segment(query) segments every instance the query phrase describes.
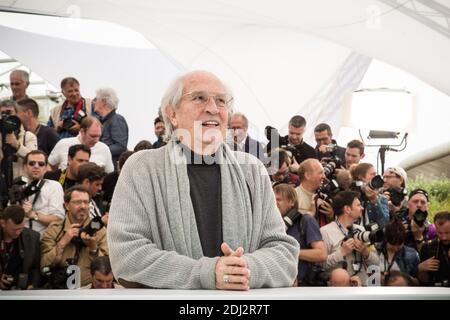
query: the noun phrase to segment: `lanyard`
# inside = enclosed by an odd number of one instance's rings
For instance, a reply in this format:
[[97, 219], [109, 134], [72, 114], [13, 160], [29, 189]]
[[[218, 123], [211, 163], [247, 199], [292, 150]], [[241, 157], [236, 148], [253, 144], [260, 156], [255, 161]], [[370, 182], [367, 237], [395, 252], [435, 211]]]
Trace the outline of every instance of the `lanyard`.
[[385, 247], [384, 253], [383, 251], [384, 257], [384, 272], [390, 272], [390, 271], [394, 264], [397, 256], [399, 252], [399, 251], [396, 252], [393, 257], [391, 261], [389, 261], [388, 252]]
[[345, 237], [346, 236], [348, 235], [348, 230], [346, 233], [346, 230], [339, 221], [337, 218], [335, 221], [338, 227]]

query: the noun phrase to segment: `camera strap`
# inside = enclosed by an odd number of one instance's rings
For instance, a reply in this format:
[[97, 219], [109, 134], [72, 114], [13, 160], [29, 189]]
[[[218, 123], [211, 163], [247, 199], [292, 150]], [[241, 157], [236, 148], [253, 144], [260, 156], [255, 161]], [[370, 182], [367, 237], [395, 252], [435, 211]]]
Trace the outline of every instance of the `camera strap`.
[[[38, 190], [35, 194], [34, 197], [32, 204], [32, 208], [33, 208], [38, 199], [41, 192], [41, 190], [44, 185], [46, 181], [45, 179], [42, 179], [41, 182], [37, 182], [39, 183], [35, 186], [39, 189]], [[29, 228], [32, 229], [33, 223], [33, 219], [28, 219], [29, 224]]]

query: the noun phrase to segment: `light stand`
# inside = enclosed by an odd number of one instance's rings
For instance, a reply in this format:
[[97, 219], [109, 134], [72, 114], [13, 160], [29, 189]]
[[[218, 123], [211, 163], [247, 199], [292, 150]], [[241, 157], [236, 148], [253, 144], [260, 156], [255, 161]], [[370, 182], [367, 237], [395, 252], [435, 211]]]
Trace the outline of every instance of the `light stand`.
[[[407, 137], [409, 133], [405, 132], [401, 141], [399, 144], [378, 144], [374, 145], [370, 144], [370, 145], [365, 143], [360, 130], [359, 131], [360, 136], [365, 146], [370, 147], [379, 147], [378, 153], [381, 163], [381, 174], [384, 174], [385, 159], [387, 151], [391, 151], [398, 152], [402, 151], [406, 148], [407, 144]], [[371, 140], [372, 139], [397, 139], [400, 132], [370, 130], [367, 139]], [[394, 147], [399, 147], [402, 146], [402, 149], [391, 148]]]

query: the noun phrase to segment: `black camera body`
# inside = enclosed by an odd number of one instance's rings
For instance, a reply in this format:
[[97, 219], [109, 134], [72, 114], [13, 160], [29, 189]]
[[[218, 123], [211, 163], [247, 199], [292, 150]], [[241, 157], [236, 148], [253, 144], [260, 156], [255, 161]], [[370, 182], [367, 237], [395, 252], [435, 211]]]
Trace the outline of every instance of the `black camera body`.
[[68, 131], [69, 129], [75, 125], [75, 121], [79, 123], [87, 116], [85, 112], [83, 110], [79, 110], [78, 113], [70, 118], [65, 119], [62, 126], [64, 130]]
[[423, 227], [426, 221], [428, 214], [428, 212], [427, 211], [423, 211], [419, 209], [417, 209], [413, 216], [413, 219], [416, 224], [420, 227]]
[[86, 233], [88, 235], [92, 237], [93, 236], [105, 225], [102, 221], [100, 216], [97, 216], [91, 219], [86, 227], [80, 227], [79, 230], [78, 236], [72, 238], [71, 242], [76, 245], [85, 246], [85, 245], [81, 237], [82, 233]]
[[97, 217], [92, 218], [88, 225], [85, 227], [81, 227], [79, 230], [79, 234], [83, 233], [83, 232], [87, 234], [92, 237], [93, 236], [97, 233], [97, 231], [101, 229], [104, 225], [102, 221], [100, 216], [95, 216]]
[[2, 112], [1, 114], [0, 125], [0, 129], [3, 134], [7, 134], [14, 133], [17, 135], [19, 134], [21, 126], [21, 121], [17, 116], [13, 115], [12, 115], [8, 112]]
[[11, 187], [8, 193], [10, 203], [15, 204], [19, 203], [23, 200], [34, 194], [38, 193], [41, 189], [45, 182], [42, 178], [41, 180], [36, 180], [32, 181], [28, 186], [27, 184], [28, 180], [24, 177], [18, 177], [14, 179]]
[[41, 269], [41, 273], [44, 277], [46, 279], [46, 283], [45, 287], [49, 289], [67, 289], [67, 280], [71, 274], [68, 270], [69, 265], [73, 264], [72, 259], [67, 259], [67, 261], [61, 264], [46, 266]]
[[265, 135], [269, 142], [267, 146], [267, 150], [268, 154], [272, 149], [279, 147], [284, 149], [288, 151], [292, 154], [296, 152], [298, 152], [295, 147], [291, 146], [289, 146], [289, 143], [288, 136], [282, 137], [279, 134], [278, 130], [275, 128], [270, 126], [266, 126], [265, 129]]
[[398, 206], [401, 205], [401, 204], [405, 198], [406, 193], [404, 188], [399, 188], [391, 187], [385, 190], [385, 191], [389, 193], [390, 197], [390, 200], [394, 206]]
[[286, 230], [293, 226], [296, 221], [300, 218], [301, 220], [302, 214], [297, 210], [290, 210], [283, 218], [286, 228]]

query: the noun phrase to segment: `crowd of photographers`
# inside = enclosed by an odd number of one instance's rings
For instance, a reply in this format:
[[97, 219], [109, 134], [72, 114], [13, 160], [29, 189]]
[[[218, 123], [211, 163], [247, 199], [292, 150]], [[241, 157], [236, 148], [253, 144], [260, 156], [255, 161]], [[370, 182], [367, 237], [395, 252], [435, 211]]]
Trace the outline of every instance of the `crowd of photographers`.
[[428, 220], [429, 195], [425, 189], [407, 190], [407, 175], [404, 169], [398, 166], [389, 168], [381, 175], [377, 175], [373, 164], [361, 162], [364, 157], [364, 144], [357, 140], [350, 141], [346, 148], [338, 146], [332, 135], [331, 127], [323, 122], [314, 128], [316, 147], [309, 146], [303, 139], [307, 121], [301, 116], [295, 116], [289, 121], [288, 136], [281, 137], [274, 127], [266, 126], [266, 135], [269, 142], [263, 154], [255, 154], [260, 143], [252, 143], [247, 133], [248, 121], [243, 114], [235, 114], [230, 123], [239, 123], [236, 118], [240, 119], [240, 125], [230, 125], [232, 139], [230, 144], [234, 149], [252, 153], [265, 162], [272, 182], [277, 205], [286, 225], [287, 233], [298, 240], [300, 247], [297, 284], [301, 286], [341, 286], [396, 285], [449, 286], [450, 268], [450, 211], [435, 213], [433, 223]]
[[[0, 289], [23, 289], [80, 287], [87, 288], [117, 288], [108, 258], [107, 231], [109, 206], [121, 168], [133, 151], [127, 151], [128, 129], [125, 119], [116, 112], [118, 98], [112, 89], [100, 88], [92, 101], [81, 96], [79, 81], [70, 77], [62, 80], [61, 88], [66, 100], [51, 111], [48, 127], [38, 121], [39, 105], [24, 93], [29, 82], [26, 72], [18, 70], [11, 73], [12, 98], [0, 103], [1, 164], [0, 191]], [[289, 121], [288, 136], [281, 137], [275, 128], [267, 127], [265, 132], [269, 142], [266, 146], [248, 135], [248, 120], [243, 113], [234, 113], [230, 118], [227, 142], [232, 149], [253, 154], [264, 163], [273, 184], [273, 192], [288, 234], [297, 239], [301, 247], [296, 286], [328, 286], [405, 285], [449, 286], [450, 262], [450, 212], [435, 213], [433, 224], [428, 219], [429, 196], [426, 190], [418, 189], [407, 191], [407, 173], [400, 167], [390, 167], [380, 177], [372, 164], [361, 162], [364, 157], [364, 144], [357, 140], [350, 141], [346, 148], [338, 146], [328, 125], [322, 122], [313, 129], [317, 145], [313, 148], [303, 140], [307, 121], [301, 116], [295, 116]], [[154, 143], [144, 140], [136, 145], [134, 152], [164, 146], [164, 122], [156, 117], [154, 127], [158, 140]]]

